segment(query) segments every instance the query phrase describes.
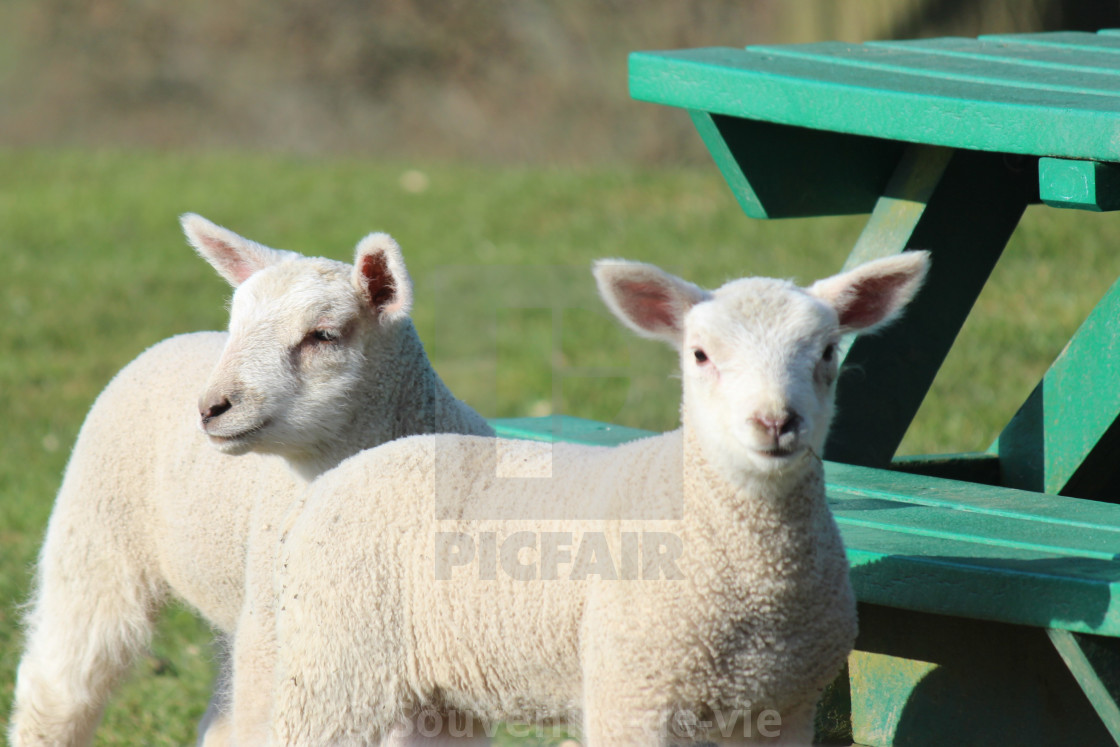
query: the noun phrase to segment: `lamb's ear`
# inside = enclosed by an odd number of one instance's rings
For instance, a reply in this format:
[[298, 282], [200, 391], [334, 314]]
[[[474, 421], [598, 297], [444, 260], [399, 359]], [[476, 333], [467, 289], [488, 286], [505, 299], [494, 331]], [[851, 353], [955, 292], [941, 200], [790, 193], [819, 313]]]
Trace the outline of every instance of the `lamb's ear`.
[[412, 287], [399, 245], [386, 233], [373, 233], [361, 240], [357, 246], [352, 280], [355, 287], [382, 322], [391, 322], [407, 316], [411, 310], [413, 295]]
[[285, 260], [300, 257], [297, 253], [272, 249], [244, 238], [233, 232], [215, 224], [198, 215], [189, 213], [181, 216], [181, 224], [189, 244], [233, 286], [237, 287], [256, 272]]
[[695, 304], [710, 297], [708, 292], [690, 283], [665, 272], [655, 266], [643, 263], [612, 259], [597, 261], [592, 268], [601, 297], [610, 310], [624, 323], [641, 336], [663, 340], [678, 348], [683, 344], [684, 317]]
[[921, 287], [929, 266], [929, 251], [908, 251], [901, 254], [869, 262], [849, 271], [816, 282], [807, 290], [836, 309], [842, 332], [871, 331], [892, 321], [913, 298]]

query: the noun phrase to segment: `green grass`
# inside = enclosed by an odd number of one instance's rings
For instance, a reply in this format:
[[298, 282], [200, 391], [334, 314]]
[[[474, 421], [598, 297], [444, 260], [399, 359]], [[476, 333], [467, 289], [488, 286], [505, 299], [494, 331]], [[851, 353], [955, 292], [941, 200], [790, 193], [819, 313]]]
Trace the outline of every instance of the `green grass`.
[[[150, 344], [177, 332], [224, 327], [228, 289], [186, 246], [176, 223], [180, 212], [195, 211], [269, 245], [348, 260], [358, 238], [370, 230], [388, 230], [401, 241], [416, 288], [416, 322], [434, 360], [454, 391], [491, 416], [510, 416], [557, 411], [661, 430], [675, 426], [678, 394], [671, 355], [653, 343], [634, 340], [605, 316], [596, 300], [587, 267], [595, 257], [618, 256], [657, 262], [707, 286], [747, 273], [786, 276], [806, 281], [837, 270], [862, 227], [862, 217], [761, 223], [742, 217], [714, 168], [678, 170], [488, 168], [460, 165], [298, 160], [235, 154], [177, 155], [136, 152], [0, 152], [0, 416], [5, 424], [0, 433], [0, 728], [6, 724], [19, 649], [18, 604], [27, 594], [29, 572], [66, 459], [86, 410], [113, 373]], [[1033, 208], [1000, 265], [904, 444], [903, 452], [961, 451], [986, 447], [1120, 269], [1118, 217]], [[113, 701], [98, 736], [100, 744], [178, 744], [190, 742], [209, 689], [208, 630], [183, 608], [167, 614], [150, 655]], [[411, 168], [425, 172], [430, 186], [419, 194], [402, 189], [401, 175]]]

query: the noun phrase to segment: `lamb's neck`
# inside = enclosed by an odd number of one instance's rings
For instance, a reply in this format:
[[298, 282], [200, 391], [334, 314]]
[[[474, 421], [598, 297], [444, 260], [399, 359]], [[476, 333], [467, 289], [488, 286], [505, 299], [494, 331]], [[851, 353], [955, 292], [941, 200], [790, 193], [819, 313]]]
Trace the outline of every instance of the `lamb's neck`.
[[316, 455], [303, 458], [285, 458], [290, 471], [301, 484], [308, 484], [321, 474], [337, 465], [340, 460], [335, 460], [332, 456]]
[[399, 377], [388, 401], [383, 404], [383, 411], [392, 415], [388, 423], [391, 427], [390, 438], [398, 438], [419, 433], [446, 432], [460, 432], [464, 430], [461, 404], [450, 391], [431, 365], [426, 352], [411, 322], [407, 321], [399, 330], [398, 346], [395, 355], [398, 365], [396, 370], [407, 375]]
[[353, 417], [345, 428], [348, 438], [361, 449], [370, 448], [390, 440], [417, 432], [414, 425], [429, 420], [427, 390], [431, 389], [431, 380], [435, 376], [412, 323], [407, 320], [395, 328], [390, 339], [381, 339], [366, 351], [366, 369], [360, 379], [354, 402]]
[[367, 352], [367, 373], [362, 378], [363, 390], [358, 401], [362, 405], [355, 408], [355, 417], [346, 429], [352, 442], [361, 445], [354, 451], [375, 446], [390, 440], [420, 433], [462, 431], [465, 425], [459, 423], [461, 406], [434, 370], [411, 321], [407, 320], [395, 327], [393, 338]]

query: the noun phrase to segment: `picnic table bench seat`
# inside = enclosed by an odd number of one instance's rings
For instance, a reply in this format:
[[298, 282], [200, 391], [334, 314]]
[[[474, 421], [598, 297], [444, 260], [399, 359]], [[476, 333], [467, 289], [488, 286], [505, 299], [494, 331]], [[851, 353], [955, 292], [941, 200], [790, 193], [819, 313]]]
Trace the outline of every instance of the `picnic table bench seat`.
[[[630, 56], [630, 88], [634, 99], [686, 109], [738, 202], [751, 218], [871, 214], [845, 266], [914, 248], [929, 249], [934, 259], [925, 287], [900, 321], [879, 335], [858, 338], [844, 351], [836, 416], [824, 454], [828, 497], [844, 536], [860, 610], [860, 635], [846, 671], [826, 697], [824, 711], [836, 719], [819, 734], [861, 744], [1120, 745], [1120, 290], [1110, 289], [986, 452], [897, 458], [894, 454], [953, 342], [1028, 204], [1097, 211], [1120, 209], [1120, 35], [1120, 31], [1066, 32], [854, 44], [829, 43], [637, 52]], [[615, 425], [561, 417], [494, 421], [501, 435], [614, 444], [644, 434]]]

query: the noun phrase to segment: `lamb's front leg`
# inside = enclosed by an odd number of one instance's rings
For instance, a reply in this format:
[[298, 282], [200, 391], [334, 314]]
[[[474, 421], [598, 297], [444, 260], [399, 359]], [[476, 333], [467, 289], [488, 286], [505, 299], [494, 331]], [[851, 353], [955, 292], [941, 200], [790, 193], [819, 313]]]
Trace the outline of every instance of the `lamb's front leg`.
[[98, 525], [99, 496], [89, 493], [67, 495], [65, 484], [55, 509], [40, 558], [36, 593], [27, 622], [27, 645], [18, 669], [13, 711], [8, 729], [9, 742], [20, 747], [35, 745], [83, 745], [91, 742], [103, 709], [116, 683], [126, 674], [148, 642], [164, 592], [132, 557], [115, 543], [115, 527]]
[[219, 633], [215, 638], [214, 647], [218, 671], [209, 702], [198, 727], [197, 747], [222, 747], [233, 744], [232, 719], [230, 700], [232, 693], [232, 654], [230, 637]]
[[582, 745], [586, 747], [672, 747], [675, 743], [666, 727], [667, 712], [627, 698], [617, 698], [615, 694], [594, 688], [586, 694], [597, 701], [593, 706], [585, 699]]
[[741, 719], [725, 719], [722, 728], [710, 733], [709, 742], [720, 747], [730, 747], [740, 745], [764, 745], [776, 747], [807, 747], [812, 744], [814, 736], [816, 707], [813, 702], [781, 711], [765, 708], [747, 711]]
[[275, 603], [272, 588], [270, 559], [250, 553], [247, 568], [246, 596], [233, 640], [232, 653], [232, 681], [231, 728], [234, 744], [241, 745], [265, 744], [268, 739], [274, 694], [274, 686], [278, 649], [275, 627]]
[[669, 730], [672, 708], [656, 699], [655, 693], [642, 687], [648, 678], [626, 670], [624, 662], [628, 659], [621, 646], [612, 653], [610, 641], [602, 641], [600, 636], [588, 636], [583, 653], [582, 747], [669, 747], [674, 744]]

